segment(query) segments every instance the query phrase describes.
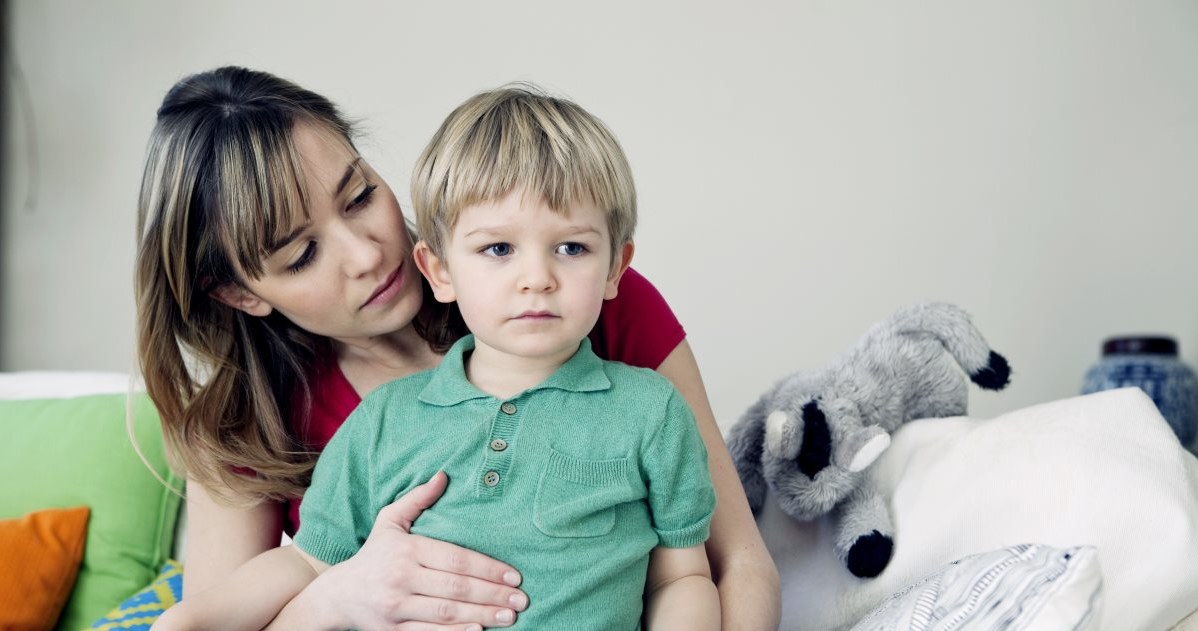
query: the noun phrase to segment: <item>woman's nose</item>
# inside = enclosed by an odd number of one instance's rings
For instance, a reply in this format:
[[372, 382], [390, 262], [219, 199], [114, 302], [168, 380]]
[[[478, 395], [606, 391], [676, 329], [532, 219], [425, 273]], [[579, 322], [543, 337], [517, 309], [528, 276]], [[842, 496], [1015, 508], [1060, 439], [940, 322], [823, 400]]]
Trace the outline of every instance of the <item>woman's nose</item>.
[[384, 261], [384, 256], [382, 243], [376, 239], [366, 230], [357, 230], [349, 226], [345, 232], [346, 238], [342, 240], [344, 268], [346, 275], [352, 278], [358, 277], [376, 270]]

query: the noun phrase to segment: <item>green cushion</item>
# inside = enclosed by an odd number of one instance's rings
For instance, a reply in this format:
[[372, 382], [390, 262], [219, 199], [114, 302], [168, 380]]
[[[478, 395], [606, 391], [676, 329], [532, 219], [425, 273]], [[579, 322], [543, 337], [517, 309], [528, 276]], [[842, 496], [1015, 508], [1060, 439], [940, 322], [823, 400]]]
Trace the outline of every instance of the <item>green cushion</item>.
[[164, 486], [138, 457], [126, 428], [126, 394], [110, 394], [74, 398], [0, 401], [0, 519], [19, 516], [39, 509], [85, 505], [91, 508], [84, 558], [72, 595], [56, 628], [73, 631], [84, 628], [150, 582], [170, 555], [181, 497], [175, 491], [183, 486], [167, 467], [157, 413], [145, 394], [133, 395], [134, 431], [138, 445], [155, 472], [172, 486]]

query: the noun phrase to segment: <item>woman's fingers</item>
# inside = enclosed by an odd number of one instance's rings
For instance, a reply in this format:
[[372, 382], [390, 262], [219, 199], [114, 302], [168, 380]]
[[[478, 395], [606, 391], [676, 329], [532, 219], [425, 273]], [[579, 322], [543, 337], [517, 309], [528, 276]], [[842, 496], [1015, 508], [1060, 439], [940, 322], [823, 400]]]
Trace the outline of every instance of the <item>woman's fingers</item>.
[[383, 579], [370, 581], [375, 587], [381, 587], [394, 601], [383, 609], [390, 620], [403, 621], [393, 628], [402, 631], [436, 631], [474, 628], [510, 626], [528, 605], [528, 598], [518, 587], [523, 579], [513, 567], [480, 553], [449, 543], [411, 534], [411, 526], [425, 509], [434, 504], [445, 490], [449, 478], [439, 471], [428, 482], [413, 489], [380, 511], [365, 545], [354, 558], [355, 564], [373, 567], [363, 575], [382, 573]]
[[376, 517], [374, 528], [387, 527], [395, 527], [410, 533], [411, 526], [423, 511], [431, 506], [440, 498], [448, 483], [448, 477], [443, 471], [438, 471], [429, 481], [414, 488], [381, 510]]
[[417, 560], [420, 565], [429, 569], [467, 577], [472, 577], [500, 585], [515, 587], [521, 583], [521, 576], [514, 568], [483, 554], [442, 541], [416, 536], [419, 540], [415, 547]]
[[521, 590], [465, 575], [426, 569], [421, 575], [421, 587], [417, 594], [423, 596], [466, 604], [485, 605], [520, 612], [528, 606], [528, 598]]
[[420, 627], [411, 622], [399, 625], [399, 629], [440, 629], [442, 625], [450, 625], [459, 624], [463, 621], [482, 621], [485, 627], [507, 627], [514, 623], [517, 613], [510, 608], [480, 605], [424, 596], [412, 596], [403, 602], [400, 609], [397, 613], [401, 619], [426, 621], [428, 627]]

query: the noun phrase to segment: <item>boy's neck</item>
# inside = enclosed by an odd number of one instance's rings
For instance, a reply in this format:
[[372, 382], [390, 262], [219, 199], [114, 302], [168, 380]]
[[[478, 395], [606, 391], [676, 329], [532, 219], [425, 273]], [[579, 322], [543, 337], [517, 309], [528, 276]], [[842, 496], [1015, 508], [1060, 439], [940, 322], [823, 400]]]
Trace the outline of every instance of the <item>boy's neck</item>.
[[545, 381], [572, 357], [577, 351], [577, 346], [567, 350], [555, 356], [531, 358], [509, 354], [476, 340], [476, 347], [465, 360], [466, 376], [470, 383], [483, 392], [500, 399], [508, 399]]

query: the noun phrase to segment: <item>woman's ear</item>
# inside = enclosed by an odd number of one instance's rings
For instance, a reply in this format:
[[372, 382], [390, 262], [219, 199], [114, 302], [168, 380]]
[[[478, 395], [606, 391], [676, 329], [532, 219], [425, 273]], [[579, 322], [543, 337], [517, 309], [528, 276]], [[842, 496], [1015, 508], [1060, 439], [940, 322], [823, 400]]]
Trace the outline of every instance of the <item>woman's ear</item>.
[[631, 240], [626, 242], [613, 254], [612, 267], [605, 288], [604, 300], [609, 300], [615, 298], [618, 294], [618, 287], [620, 279], [631, 263], [635, 249], [634, 244]]
[[209, 290], [209, 296], [221, 303], [256, 317], [265, 317], [273, 311], [272, 307], [247, 289], [233, 283], [225, 283]]
[[439, 302], [448, 303], [454, 302], [456, 298], [448, 268], [443, 259], [435, 254], [426, 241], [421, 240], [413, 247], [413, 258], [418, 268], [428, 282], [433, 292], [434, 296]]

